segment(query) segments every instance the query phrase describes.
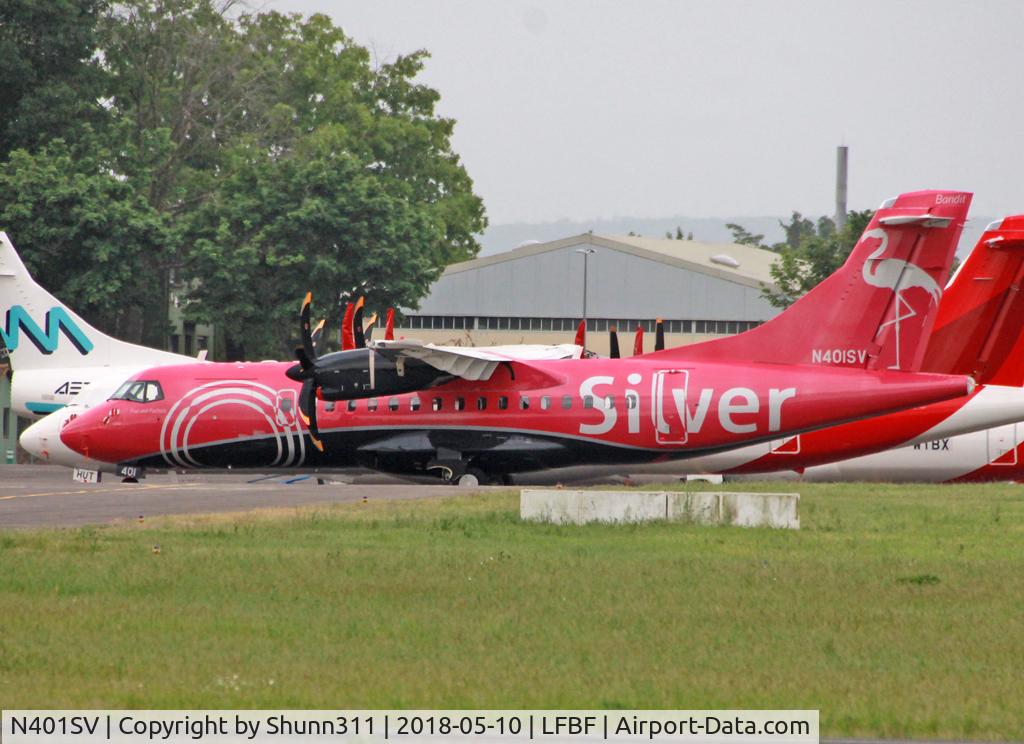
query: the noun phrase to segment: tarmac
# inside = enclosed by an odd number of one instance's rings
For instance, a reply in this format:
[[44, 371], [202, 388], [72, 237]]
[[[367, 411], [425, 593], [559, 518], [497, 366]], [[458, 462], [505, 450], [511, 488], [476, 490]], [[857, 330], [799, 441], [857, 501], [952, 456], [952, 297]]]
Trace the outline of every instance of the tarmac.
[[152, 473], [138, 483], [122, 483], [119, 477], [108, 474], [97, 484], [75, 483], [70, 469], [51, 465], [0, 465], [0, 529], [76, 527], [171, 514], [191, 514], [242, 511], [272, 507], [294, 507], [316, 504], [361, 502], [364, 497], [369, 500], [408, 500], [509, 489], [500, 487], [467, 488], [441, 484], [421, 485], [379, 475], [338, 476], [326, 474], [290, 472], [271, 475], [249, 472]]

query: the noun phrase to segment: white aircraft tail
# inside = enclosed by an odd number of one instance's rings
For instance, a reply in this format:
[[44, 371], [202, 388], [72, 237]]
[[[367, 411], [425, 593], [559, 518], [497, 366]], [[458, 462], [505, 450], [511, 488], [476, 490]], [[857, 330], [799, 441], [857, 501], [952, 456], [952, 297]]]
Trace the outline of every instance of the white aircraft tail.
[[9, 350], [11, 367], [16, 374], [30, 369], [55, 368], [107, 367], [131, 365], [152, 366], [195, 361], [188, 357], [121, 341], [106, 335], [94, 328], [34, 281], [5, 232], [0, 232], [0, 323], [0, 344]]

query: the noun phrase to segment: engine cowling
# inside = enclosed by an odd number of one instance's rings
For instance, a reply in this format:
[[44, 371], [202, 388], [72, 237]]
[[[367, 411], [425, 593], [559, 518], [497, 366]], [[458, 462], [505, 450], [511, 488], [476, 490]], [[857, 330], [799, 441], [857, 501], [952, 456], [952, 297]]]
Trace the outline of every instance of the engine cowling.
[[[431, 387], [452, 379], [452, 375], [440, 371], [423, 362], [413, 359], [391, 360], [368, 347], [326, 354], [316, 360], [313, 376], [318, 398], [328, 401], [348, 400], [407, 393]], [[309, 372], [303, 373], [301, 365], [296, 365], [288, 370], [288, 376], [294, 379], [302, 379]]]

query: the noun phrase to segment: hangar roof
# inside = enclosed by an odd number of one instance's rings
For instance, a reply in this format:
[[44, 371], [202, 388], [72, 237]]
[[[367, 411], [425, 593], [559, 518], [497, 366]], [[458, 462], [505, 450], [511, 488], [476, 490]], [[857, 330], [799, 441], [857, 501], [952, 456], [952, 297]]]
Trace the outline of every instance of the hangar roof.
[[[774, 284], [769, 269], [778, 256], [775, 252], [750, 246], [732, 243], [710, 243], [697, 241], [649, 238], [638, 236], [602, 236], [590, 232], [553, 241], [525, 245], [510, 251], [449, 265], [443, 275], [451, 275], [548, 252], [560, 250], [572, 245], [589, 244], [625, 252], [636, 256], [753, 287]], [[734, 259], [738, 266], [715, 262], [710, 259], [723, 255]]]

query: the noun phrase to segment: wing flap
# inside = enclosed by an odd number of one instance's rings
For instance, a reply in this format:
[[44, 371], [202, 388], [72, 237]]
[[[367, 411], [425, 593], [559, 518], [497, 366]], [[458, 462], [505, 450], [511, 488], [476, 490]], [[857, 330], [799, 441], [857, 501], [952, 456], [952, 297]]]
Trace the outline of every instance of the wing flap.
[[404, 359], [416, 359], [441, 371], [469, 381], [487, 381], [499, 366], [515, 363], [564, 359], [578, 359], [582, 354], [582, 348], [573, 344], [551, 345], [526, 345], [483, 347], [468, 347], [440, 346], [413, 340], [379, 341], [373, 343], [373, 349], [384, 356], [397, 362]]

